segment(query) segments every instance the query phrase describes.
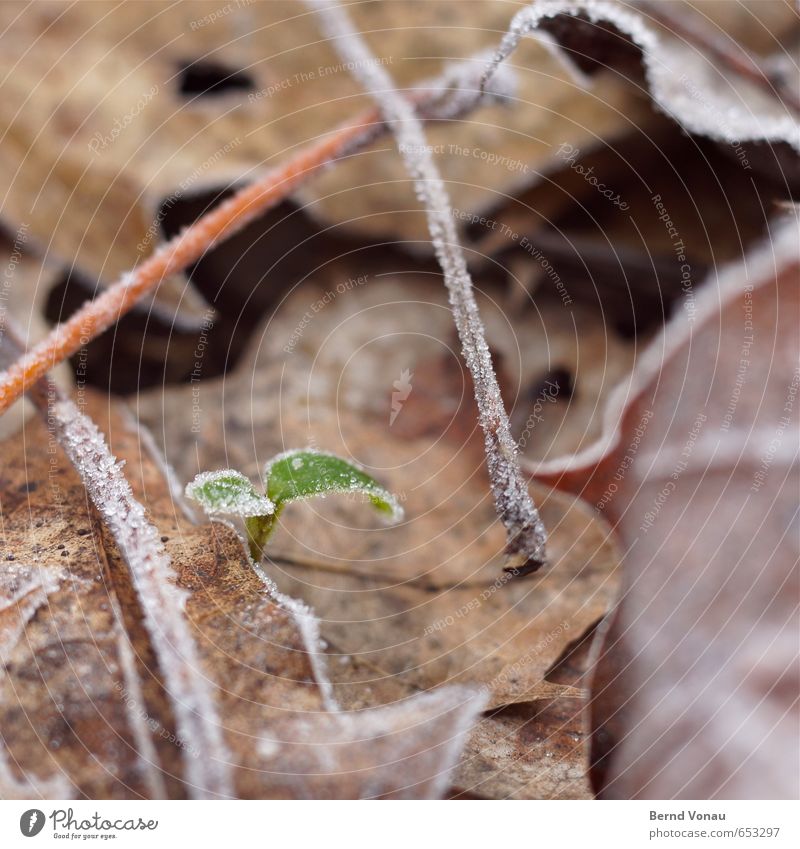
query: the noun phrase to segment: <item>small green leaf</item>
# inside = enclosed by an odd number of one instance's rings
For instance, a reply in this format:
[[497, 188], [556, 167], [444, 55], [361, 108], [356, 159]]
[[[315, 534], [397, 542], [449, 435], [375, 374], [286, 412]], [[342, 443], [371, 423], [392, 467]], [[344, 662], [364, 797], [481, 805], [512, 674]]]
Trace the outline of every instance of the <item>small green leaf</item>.
[[275, 505], [270, 499], [258, 493], [247, 477], [234, 470], [219, 470], [211, 472], [204, 472], [196, 476], [194, 480], [187, 485], [185, 491], [186, 496], [199, 502], [208, 514], [226, 514], [237, 515], [245, 518], [267, 516], [275, 513]]
[[274, 458], [266, 467], [267, 496], [260, 495], [246, 476], [234, 470], [222, 470], [201, 473], [185, 488], [186, 495], [200, 503], [209, 514], [227, 514], [238, 515], [244, 519], [251, 556], [256, 563], [262, 559], [265, 547], [276, 526], [279, 515], [286, 503], [319, 495], [355, 492], [365, 494], [378, 510], [396, 520], [402, 518], [402, 511], [394, 497], [373, 479], [355, 466], [338, 457], [309, 449], [289, 451]]
[[394, 496], [367, 474], [352, 464], [334, 455], [310, 449], [295, 449], [277, 456], [266, 466], [267, 495], [275, 505], [277, 515], [287, 502], [335, 493], [360, 493], [366, 495], [377, 509], [395, 521], [402, 518], [403, 512]]

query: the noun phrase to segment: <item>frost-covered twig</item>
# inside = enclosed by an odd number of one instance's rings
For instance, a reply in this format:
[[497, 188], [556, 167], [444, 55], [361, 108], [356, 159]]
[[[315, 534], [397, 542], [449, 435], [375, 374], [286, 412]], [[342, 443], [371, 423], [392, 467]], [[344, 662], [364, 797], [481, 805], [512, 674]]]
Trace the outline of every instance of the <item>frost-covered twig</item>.
[[[156, 289], [162, 280], [185, 269], [198, 260], [208, 251], [284, 200], [307, 179], [338, 158], [349, 155], [373, 141], [386, 130], [379, 109], [371, 109], [301, 150], [286, 163], [269, 171], [265, 175], [210, 211], [165, 244], [133, 271], [126, 274], [93, 300], [87, 302], [66, 321], [54, 327], [47, 337], [0, 374], [0, 414], [47, 372], [80, 349], [122, 318], [142, 298]], [[430, 81], [411, 93], [409, 101], [422, 117], [433, 120], [453, 118], [475, 105], [477, 97], [463, 98], [463, 90], [475, 90], [481, 69], [480, 63], [467, 61], [449, 67], [442, 77]]]
[[[144, 616], [144, 622], [164, 678], [164, 685], [174, 710], [178, 735], [187, 746], [183, 748], [187, 783], [192, 798], [233, 797], [233, 788], [229, 755], [223, 739], [221, 722], [216, 710], [213, 691], [202, 673], [196, 646], [183, 614], [188, 593], [175, 585], [175, 573], [157, 530], [147, 519], [144, 508], [135, 498], [118, 462], [110, 452], [104, 436], [93, 422], [55, 388], [41, 379], [31, 389], [32, 400], [43, 414], [70, 461], [76, 469], [94, 505], [102, 517], [128, 567]], [[6, 350], [20, 347], [14, 338], [16, 330], [9, 321], [0, 342]]]
[[546, 532], [519, 468], [517, 452], [497, 382], [465, 259], [457, 235], [447, 191], [435, 165], [420, 122], [410, 105], [395, 89], [391, 77], [375, 58], [340, 6], [326, 0], [307, 0], [309, 6], [318, 12], [325, 32], [354, 75], [379, 103], [385, 119], [394, 134], [408, 170], [414, 180], [417, 193], [425, 205], [429, 229], [437, 258], [442, 268], [466, 363], [473, 378], [480, 423], [484, 433], [487, 462], [496, 509], [505, 526], [508, 537], [506, 551], [510, 558], [510, 571], [522, 573], [533, 571], [545, 562]]

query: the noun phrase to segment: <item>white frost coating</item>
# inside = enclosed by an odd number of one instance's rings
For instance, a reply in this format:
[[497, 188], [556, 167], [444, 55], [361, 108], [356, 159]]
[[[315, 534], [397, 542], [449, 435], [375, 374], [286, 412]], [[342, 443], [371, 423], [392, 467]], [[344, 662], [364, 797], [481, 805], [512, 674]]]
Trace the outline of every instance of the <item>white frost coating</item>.
[[335, 698], [327, 667], [327, 660], [322, 649], [322, 642], [320, 633], [319, 622], [313, 610], [303, 602], [276, 591], [275, 600], [289, 611], [296, 623], [306, 648], [314, 677], [320, 689], [323, 704], [326, 710], [332, 713], [339, 713], [341, 709]]
[[270, 597], [292, 615], [307, 651], [314, 678], [319, 688], [325, 710], [334, 713], [340, 713], [340, 707], [336, 701], [327, 668], [326, 658], [322, 651], [322, 643], [319, 626], [319, 622], [312, 609], [302, 602], [280, 592], [275, 584], [258, 563], [250, 558], [251, 566], [264, 585]]
[[[277, 601], [280, 594], [275, 583], [266, 573], [261, 566], [252, 559], [248, 554], [248, 558], [252, 567], [257, 575], [264, 585], [270, 597]], [[235, 531], [234, 526], [230, 523], [218, 520], [215, 520]]]
[[183, 615], [188, 593], [174, 584], [175, 574], [156, 528], [148, 522], [144, 509], [135, 498], [118, 462], [110, 453], [104, 437], [90, 419], [82, 414], [70, 400], [60, 400], [52, 405], [51, 414], [60, 443], [78, 471], [90, 497], [109, 528], [128, 567], [144, 614], [144, 621], [165, 679], [166, 690], [174, 710], [178, 735], [192, 747], [183, 747], [186, 778], [192, 798], [230, 797], [234, 795], [229, 756], [224, 741], [212, 691], [202, 674], [195, 644]]
[[[271, 500], [258, 494], [247, 477], [234, 470], [224, 469], [200, 473], [186, 486], [185, 493], [187, 497], [199, 502], [210, 515], [217, 513], [235, 515], [247, 518], [274, 514], [275, 506]], [[202, 490], [206, 484], [216, 484], [213, 501], [206, 497]]]
[[435, 103], [422, 111], [425, 116], [440, 119], [453, 119], [464, 115], [474, 108], [480, 102], [486, 103], [492, 100], [501, 103], [514, 100], [519, 86], [514, 70], [503, 65], [493, 77], [488, 86], [481, 90], [480, 85], [485, 64], [491, 59], [492, 51], [481, 51], [470, 58], [451, 62], [446, 65], [443, 73], [438, 78], [424, 85], [426, 91], [440, 91], [441, 95]]
[[420, 122], [409, 102], [396, 91], [391, 78], [383, 67], [379, 65], [341, 7], [325, 0], [307, 0], [309, 6], [318, 11], [325, 32], [354, 75], [381, 106], [385, 119], [394, 134], [407, 169], [414, 179], [417, 196], [424, 203], [433, 246], [444, 276], [466, 363], [473, 379], [480, 423], [484, 432], [487, 463], [496, 509], [507, 531], [507, 554], [514, 558], [512, 566], [521, 566], [545, 563], [546, 532], [519, 468], [517, 452], [497, 382], [465, 259], [459, 243], [446, 189], [435, 165]]
[[689, 132], [729, 143], [756, 141], [785, 142], [800, 152], [800, 125], [779, 101], [752, 87], [748, 91], [748, 98], [758, 105], [752, 109], [739, 96], [720, 85], [719, 69], [710, 61], [701, 57], [698, 51], [677, 38], [670, 38], [668, 46], [645, 22], [642, 16], [606, 0], [542, 0], [521, 10], [513, 17], [509, 29], [483, 75], [483, 85], [488, 82], [501, 64], [515, 49], [523, 37], [534, 32], [543, 20], [561, 15], [583, 15], [594, 23], [609, 22], [641, 49], [646, 79], [654, 102], [666, 114]]
[[16, 608], [17, 616], [4, 616], [2, 621], [6, 624], [0, 624], [0, 663], [5, 664], [11, 651], [17, 643], [27, 624], [39, 608], [47, 602], [48, 596], [59, 588], [63, 580], [69, 576], [64, 572], [6, 562], [3, 566], [0, 576], [0, 591], [3, 597], [0, 603], [0, 614]]
[[125, 690], [124, 701], [136, 748], [136, 760], [151, 799], [167, 799], [167, 791], [159, 765], [159, 760], [147, 721], [147, 713], [138, 674], [133, 650], [123, 623], [122, 614], [115, 596], [109, 595], [115, 620], [117, 651]]

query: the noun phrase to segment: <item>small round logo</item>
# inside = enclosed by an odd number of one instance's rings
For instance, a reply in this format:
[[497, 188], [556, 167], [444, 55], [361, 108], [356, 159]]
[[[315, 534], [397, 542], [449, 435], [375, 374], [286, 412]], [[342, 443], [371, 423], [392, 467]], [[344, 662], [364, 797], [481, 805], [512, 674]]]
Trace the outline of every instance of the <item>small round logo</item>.
[[35, 809], [31, 809], [24, 812], [20, 818], [20, 829], [22, 834], [28, 837], [32, 837], [38, 835], [44, 827], [45, 821], [45, 815], [41, 810]]

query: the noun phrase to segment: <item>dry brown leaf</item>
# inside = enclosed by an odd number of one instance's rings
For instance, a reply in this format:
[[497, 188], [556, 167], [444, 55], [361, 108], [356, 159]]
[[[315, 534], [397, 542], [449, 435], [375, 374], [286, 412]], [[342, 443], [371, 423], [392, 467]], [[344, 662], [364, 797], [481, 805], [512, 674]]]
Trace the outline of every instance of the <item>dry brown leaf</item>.
[[[384, 563], [393, 570], [389, 575], [367, 576], [303, 565], [301, 552], [290, 561], [278, 560], [279, 584], [313, 604], [323, 619], [322, 632], [341, 652], [330, 661], [335, 669], [340, 657], [365, 656], [371, 667], [364, 681], [369, 682], [378, 673], [410, 688], [427, 690], [448, 682], [473, 683], [489, 687], [491, 706], [552, 697], [557, 693], [543, 682], [546, 672], [565, 645], [604, 614], [617, 586], [611, 576], [615, 559], [601, 527], [592, 525], [590, 517], [570, 507], [569, 501], [550, 498], [543, 502], [544, 517], [550, 522], [554, 568], [542, 577], [525, 582], [508, 580], [496, 571], [502, 546], [495, 549], [491, 562], [462, 581], [437, 584], [438, 565], [425, 557], [425, 546], [411, 559], [407, 578], [398, 577], [400, 563]], [[462, 558], [477, 552], [477, 544], [462, 551]], [[423, 565], [427, 574], [412, 574]]]
[[[752, 143], [753, 163], [794, 184], [800, 179], [800, 167], [797, 156], [800, 151], [800, 126], [797, 115], [774, 94], [765, 91], [746, 77], [723, 66], [700, 45], [661, 29], [657, 34], [646, 18], [621, 4], [602, 0], [545, 0], [520, 12], [495, 61], [510, 54], [519, 40], [527, 33], [549, 32], [561, 46], [567, 59], [575, 65], [576, 73], [596, 73], [599, 68], [611, 67], [626, 72], [640, 57], [647, 88], [657, 108], [674, 120], [687, 132], [707, 137], [732, 147], [735, 156], [746, 159], [747, 151], [740, 152], [742, 144]], [[773, 50], [781, 47], [775, 36], [780, 29], [796, 31], [797, 15], [786, 3], [764, 4], [771, 27], [764, 27], [766, 40], [773, 42]], [[741, 17], [734, 12], [729, 16], [732, 29], [746, 29], [746, 16], [757, 17], [760, 4], [755, 4]]]
[[[605, 796], [658, 798], [794, 798], [798, 790], [796, 767], [798, 576], [797, 559], [798, 402], [800, 346], [797, 323], [800, 270], [797, 220], [793, 217], [776, 225], [770, 242], [707, 282], [697, 300], [696, 322], [677, 316], [643, 354], [630, 381], [611, 396], [602, 441], [573, 457], [539, 466], [536, 476], [578, 493], [615, 521], [628, 553], [627, 577], [617, 618], [593, 695], [598, 704], [599, 756], [606, 757], [598, 776]], [[612, 727], [615, 711], [624, 709], [624, 728]]]
[[[577, 503], [541, 489], [534, 492], [550, 531], [552, 568], [532, 581], [508, 581], [501, 571], [504, 538], [489, 496], [470, 398], [451, 344], [451, 319], [443, 294], [423, 277], [366, 275], [361, 284], [344, 287], [350, 262], [325, 269], [326, 288], [308, 281], [281, 306], [236, 372], [224, 379], [139, 397], [139, 412], [150, 424], [182, 481], [205, 469], [234, 467], [257, 479], [268, 457], [285, 448], [312, 444], [356, 459], [402, 499], [407, 521], [384, 530], [359, 503], [343, 498], [289, 506], [269, 551], [271, 575], [283, 590], [310, 603], [321, 617], [323, 635], [339, 653], [330, 664], [335, 681], [341, 673], [352, 690], [354, 677], [346, 666], [355, 659], [364, 662], [360, 680], [380, 697], [378, 681], [395, 678], [407, 688], [428, 690], [452, 681], [489, 687], [493, 705], [552, 695], [552, 689], [540, 688], [546, 672], [567, 645], [606, 613], [616, 592], [616, 555], [603, 525]], [[491, 341], [503, 349], [514, 397], [547, 360], [546, 345], [537, 339], [539, 318], [513, 328], [486, 296], [481, 303]], [[450, 428], [448, 416], [431, 415], [431, 429], [404, 428], [405, 401], [413, 421], [416, 380], [430, 388], [424, 369], [438, 358], [448, 358], [454, 367], [444, 371], [457, 378], [441, 388], [453, 402], [451, 415], [472, 422], [471, 429]], [[404, 371], [410, 375], [411, 391], [392, 422], [392, 394]]]
[[138, 673], [133, 671], [127, 638], [116, 615], [107, 562], [96, 518], [89, 507], [82, 483], [38, 421], [2, 445], [2, 607], [0, 696], [3, 736], [14, 781], [30, 783], [34, 795], [49, 795], [40, 785], [56, 775], [71, 795], [78, 789], [93, 798], [117, 798], [156, 795], [163, 778], [136, 741], [137, 735], [154, 746], [138, 692]]
[[[9, 1], [0, 9], [6, 34], [1, 62], [0, 121], [7, 128], [0, 142], [0, 181], [6, 188], [0, 216], [13, 226], [24, 222], [43, 250], [105, 285], [151, 252], [159, 238], [159, 221], [176, 205], [201, 194], [245, 180], [356, 112], [367, 102], [334, 52], [320, 41], [313, 18], [286, 2], [240, 4], [222, 11], [211, 4], [125, 3], [64, 4], [44, 1], [31, 8]], [[614, 134], [621, 124], [620, 111], [636, 111], [629, 90], [609, 80], [600, 98], [579, 90], [542, 46], [531, 46], [520, 95], [544, 107], [535, 115], [489, 107], [459, 129], [459, 145], [469, 152], [449, 154], [443, 170], [455, 187], [458, 207], [469, 210], [483, 203], [484, 185], [504, 193], [521, 183], [538, 160], [550, 158], [552, 140], [586, 141], [592, 134], [567, 117], [570, 105], [582, 110], [593, 131]], [[403, 85], [439, 72], [444, 61], [492, 46], [506, 19], [505, 8], [484, 1], [470, 5], [471, 26], [454, 33], [451, 16], [435, 4], [365, 4], [353, 10], [361, 27], [376, 30], [375, 49]], [[414, 208], [413, 192], [390, 145], [380, 143], [354, 161], [342, 163], [303, 195], [315, 211], [367, 232], [426, 238], [422, 215], [398, 211]], [[169, 313], [189, 321], [202, 319], [202, 304], [181, 278], [162, 283], [157, 302]], [[197, 95], [205, 83], [230, 77], [239, 82], [219, 95]], [[431, 142], [446, 147], [454, 141], [447, 125], [433, 132]], [[501, 147], [503, 163], [486, 160]]]
[[587, 799], [593, 797], [586, 775], [586, 741], [582, 726], [579, 700], [558, 699], [506, 707], [485, 717], [471, 734], [456, 774], [453, 794], [455, 798], [529, 799]]
[[[507, 707], [486, 714], [472, 732], [454, 777], [452, 795], [456, 798], [573, 799], [591, 798], [592, 794], [587, 774], [588, 740], [584, 711], [586, 703], [585, 691], [578, 689], [584, 695], [573, 698], [544, 698], [535, 702]], [[574, 688], [585, 686], [594, 634], [593, 630], [571, 645], [548, 673], [548, 681]]]
[[[98, 527], [78, 477], [57, 449], [50, 450], [44, 426], [35, 420], [1, 448], [9, 460], [3, 471], [4, 576], [2, 615], [2, 728], [13, 781], [24, 787], [26, 780], [43, 793], [52, 774], [67, 778], [67, 787], [94, 797], [181, 796], [179, 748], [191, 756], [192, 741], [177, 740], [163, 690], [170, 686], [153, 662], [128, 577], [112, 543]], [[94, 398], [91, 406], [117, 457], [126, 460], [130, 484], [147, 505], [164, 536], [181, 584], [191, 593], [187, 608], [207, 676], [219, 686], [218, 697], [239, 797], [295, 797], [442, 796], [470, 724], [483, 703], [473, 690], [454, 688], [403, 700], [392, 706], [350, 714], [329, 710], [328, 685], [317, 677], [320, 667], [312, 617], [289, 600], [276, 603], [250, 568], [237, 535], [223, 524], [194, 526], [183, 517], [158, 464], [142, 450], [138, 432], [112, 407]]]
[[[270, 570], [284, 589], [315, 604], [322, 616], [336, 696], [357, 715], [333, 713], [310, 618], [265, 596], [230, 527], [188, 523], [155, 458], [145, 456], [129, 423], [109, 411], [105, 429], [160, 527], [191, 600], [188, 607], [209, 677], [216, 682], [240, 796], [440, 796], [476, 707], [469, 688], [436, 688], [453, 681], [484, 686], [496, 711], [475, 730], [455, 783], [462, 794], [583, 798], [580, 677], [558, 679], [550, 668], [565, 648], [606, 612], [616, 592], [615, 553], [602, 523], [574, 500], [536, 488], [551, 533], [552, 571], [525, 583], [497, 580], [503, 538], [488, 500], [467, 385], [452, 347], [449, 310], [424, 275], [372, 279], [340, 261], [289, 297], [231, 377], [141, 399], [140, 407], [184, 481], [203, 468], [234, 465], [256, 478], [271, 453], [307, 442], [354, 457], [402, 495], [410, 521], [385, 531], [348, 501], [292, 506], [274, 542]], [[329, 128], [362, 102], [346, 73], [316, 40], [313, 22], [278, 2], [202, 17], [196, 5], [126, 4], [123, 8], [42, 3], [20, 15], [4, 63], [17, 64], [1, 90], [0, 115], [15, 116], [0, 144], [0, 177], [10, 189], [0, 215], [31, 230], [33, 241], [104, 283], [149, 251], [158, 236], [147, 231], [167, 194], [204, 203], [202, 192], [244, 179], [291, 147]], [[86, 505], [73, 472], [58, 466], [69, 492], [64, 564], [45, 531], [26, 532], [28, 500], [43, 516], [53, 512], [53, 491], [40, 425], [32, 424], [6, 448], [15, 456], [3, 501], [5, 530], [26, 561], [4, 577], [0, 646], [13, 660], [0, 686], [20, 691], [28, 701], [2, 725], [23, 730], [7, 745], [25, 775], [0, 760], [2, 792], [47, 791], [63, 770], [83, 793], [181, 795], [180, 763], [169, 709], [124, 566]], [[606, 795], [746, 795], [748, 775], [731, 764], [752, 751], [723, 739], [737, 673], [712, 675], [745, 625], [714, 627], [744, 594], [745, 624], [767, 609], [737, 567], [730, 578], [714, 546], [721, 541], [728, 562], [740, 554], [748, 527], [738, 519], [726, 539], [710, 539], [700, 520], [724, 496], [729, 457], [709, 472], [686, 465], [631, 559], [643, 565], [619, 613], [625, 647], [610, 643], [594, 687], [609, 685], [611, 701], [595, 697], [595, 748], [608, 757], [596, 772]], [[499, 197], [551, 172], [557, 144], [585, 149], [638, 127], [664, 129], [624, 79], [602, 74], [588, 93], [556, 65], [564, 51], [527, 43], [516, 110], [485, 110], [459, 126], [459, 145], [447, 125], [432, 132], [460, 214], [487, 207], [487, 186]], [[584, 311], [537, 298], [538, 313], [507, 320], [488, 295], [481, 304], [521, 432], [536, 414], [522, 445], [529, 457], [581, 449], [597, 434], [599, 402], [631, 362], [632, 351]], [[610, 4], [556, 4], [567, 9], [546, 27], [586, 72], [607, 61], [636, 82], [641, 48], [654, 101], [683, 127], [732, 148], [732, 133], [712, 115], [737, 105], [737, 138], [773, 141], [747, 150], [759, 170], [794, 181], [797, 127], [774, 101], [730, 76], [708, 104], [712, 69], [700, 52], [670, 42], [658, 53], [648, 30]], [[615, 432], [596, 453], [541, 466], [542, 478], [568, 485], [616, 521], [627, 540], [674, 469], [640, 471], [641, 456], [663, 466], [682, 447], [654, 413], [678, 431], [687, 427], [684, 383], [650, 378], [699, 373], [724, 335], [709, 317], [684, 351], [675, 321], [637, 367], [631, 387], [655, 392], [631, 471], [624, 459], [642, 398], [634, 392], [616, 407]], [[423, 227], [397, 161], [381, 145], [332, 171], [302, 195], [315, 211], [366, 232], [417, 238]], [[451, 17], [437, 3], [415, 6], [412, 28], [400, 3], [356, 7], [358, 22], [401, 82], [422, 78], [455, 50]], [[78, 596], [108, 647], [73, 622], [101, 708], [76, 696], [73, 670], [44, 665]], [[214, 63], [251, 79], [256, 92], [181, 100], [176, 91], [185, 61], [200, 56], [205, 74]], [[458, 53], [471, 54], [505, 25], [506, 8], [480, 3], [471, 8], [471, 30], [459, 30]], [[696, 749], [697, 777], [668, 760], [702, 719], [721, 731], [716, 752]], [[21, 712], [46, 722], [43, 678], [66, 709], [67, 745], [52, 730], [40, 740]], [[775, 709], [797, 682], [782, 676], [786, 637], [761, 680], [736, 692], [745, 701], [775, 682]], [[704, 674], [683, 678], [662, 625], [671, 617], [686, 624], [684, 641]], [[162, 287], [158, 306], [196, 321], [203, 306], [179, 279]], [[764, 222], [761, 187], [775, 188], [767, 178], [735, 218], [738, 247]], [[568, 405], [539, 397], [549, 375], [565, 371], [577, 390]], [[69, 547], [84, 514], [95, 558], [75, 562]], [[125, 740], [105, 773], [107, 742], [96, 737], [97, 716]], [[630, 736], [616, 749], [620, 706], [651, 736]], [[43, 47], [60, 58], [43, 78], [30, 43], [41, 35]], [[659, 532], [683, 559], [676, 581], [662, 580], [674, 563], [658, 548]], [[63, 587], [101, 564], [102, 586]], [[89, 145], [135, 110], [124, 130], [94, 152]], [[784, 556], [768, 560], [774, 584], [789, 576]], [[786, 506], [767, 530], [777, 540], [791, 519]], [[773, 456], [757, 497], [767, 501], [776, 471]], [[580, 6], [616, 27], [597, 27], [574, 13]], [[764, 763], [783, 741], [784, 725], [764, 745]], [[796, 326], [779, 340], [797, 361]], [[764, 457], [735, 455], [737, 475]], [[675, 698], [692, 700], [693, 712], [663, 708]], [[697, 482], [690, 522], [684, 512], [690, 480]], [[717, 255], [710, 237], [693, 269]], [[787, 613], [780, 598], [769, 611], [773, 626]], [[27, 561], [47, 556], [47, 570], [34, 576]], [[685, 551], [694, 529], [710, 546]], [[751, 650], [761, 651], [772, 632], [763, 626]], [[709, 680], [721, 679], [722, 699], [709, 699]], [[618, 670], [638, 697], [626, 705]], [[265, 60], [261, 35], [282, 47]], [[127, 676], [122, 696], [110, 671], [116, 667]], [[711, 317], [712, 286], [697, 297]], [[621, 467], [625, 484], [609, 493], [609, 481]], [[738, 394], [737, 415], [759, 399]], [[737, 378], [721, 369], [716, 377], [729, 390]], [[504, 165], [473, 154], [501, 150]], [[746, 22], [722, 14], [722, 25], [744, 29]], [[776, 34], [787, 26], [782, 14], [771, 11]], [[673, 69], [688, 70], [699, 97]], [[759, 451], [727, 439], [725, 450]], [[663, 530], [680, 522], [685, 541]], [[685, 581], [704, 589], [686, 600]], [[699, 616], [705, 601], [717, 620]], [[567, 191], [551, 208], [560, 216]]]
[[[634, 121], [613, 139], [578, 146], [566, 139], [554, 146], [550, 160], [530, 186], [510, 200], [502, 198], [483, 216], [465, 216], [465, 235], [472, 243], [485, 274], [504, 268], [519, 307], [528, 300], [523, 291], [533, 289], [537, 300], [547, 295], [601, 310], [609, 327], [644, 342], [674, 310], [683, 307], [681, 295], [696, 288], [711, 267], [737, 259], [765, 233], [777, 199], [795, 194], [799, 183], [800, 124], [797, 115], [751, 81], [710, 60], [702, 47], [655, 28], [635, 11], [636, 4], [542, 2], [531, 8], [535, 38], [545, 32], [563, 46], [554, 49], [594, 80], [608, 73], [622, 76], [651, 97], [655, 108], [648, 122]], [[738, 37], [763, 54], [775, 53], [786, 60], [789, 85], [798, 88], [796, 61], [792, 66], [792, 39], [796, 39], [798, 18], [786, 2], [749, 4], [702, 4], [700, 16], [711, 16], [717, 36], [733, 47]], [[657, 5], [691, 28], [692, 12], [675, 2]], [[515, 66], [522, 59], [516, 53], [507, 60]]]
[[[578, 145], [565, 138], [553, 147], [551, 157], [529, 187], [512, 198], [486, 199], [492, 208], [482, 216], [464, 215], [466, 233], [479, 257], [489, 252], [491, 259], [481, 265], [489, 274], [500, 264], [507, 272], [521, 306], [525, 288], [602, 309], [608, 324], [628, 335], [657, 330], [686, 285], [696, 287], [712, 266], [735, 260], [764, 233], [776, 199], [792, 195], [799, 183], [800, 126], [797, 115], [750, 80], [714, 63], [700, 46], [666, 32], [659, 32], [629, 4], [538, 2], [529, 13], [533, 36], [555, 38], [556, 52], [594, 83], [609, 74], [622, 76], [651, 97], [656, 108], [647, 122], [633, 121], [613, 138]], [[716, 36], [732, 46], [737, 37], [767, 55], [771, 51], [786, 60], [789, 87], [799, 84], [789, 48], [799, 21], [787, 3], [703, 4], [698, 17], [711, 16]], [[691, 28], [692, 12], [675, 2], [659, 6]], [[508, 61], [516, 66], [523, 58], [515, 53]]]

